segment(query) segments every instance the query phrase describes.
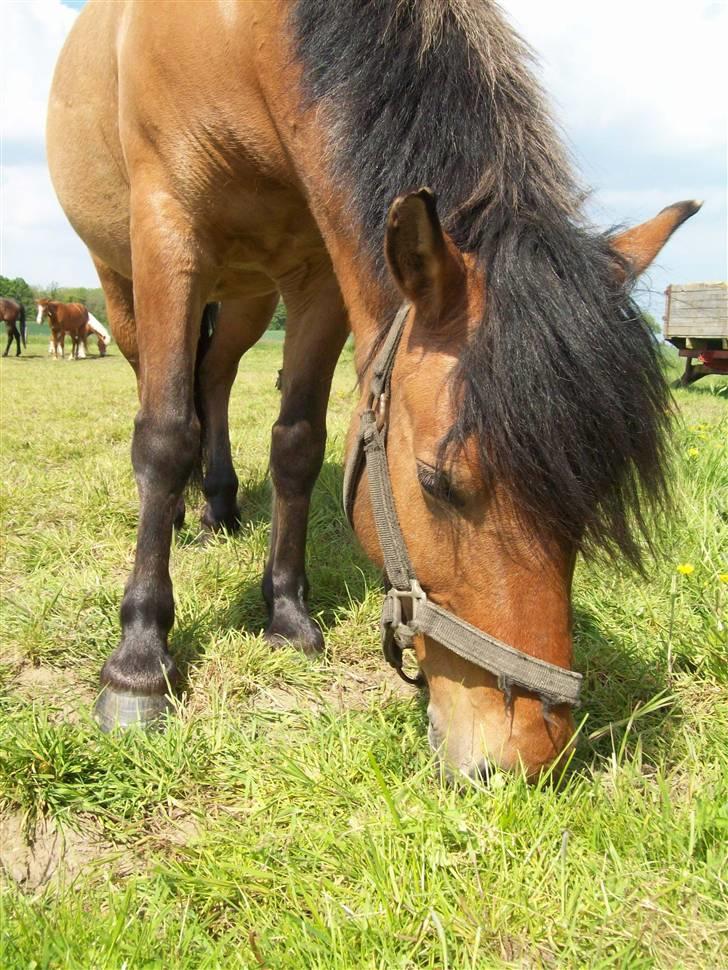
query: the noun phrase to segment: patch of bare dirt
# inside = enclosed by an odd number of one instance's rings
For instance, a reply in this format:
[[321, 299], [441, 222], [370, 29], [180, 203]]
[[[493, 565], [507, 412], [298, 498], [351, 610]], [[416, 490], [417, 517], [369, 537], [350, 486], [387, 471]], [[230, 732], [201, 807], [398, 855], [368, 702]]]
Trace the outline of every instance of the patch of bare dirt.
[[50, 720], [74, 723], [80, 721], [93, 703], [95, 695], [86, 685], [79, 684], [72, 671], [45, 666], [36, 666], [25, 664], [11, 676], [8, 686], [10, 690], [25, 701], [40, 701], [50, 710]]
[[0, 817], [0, 882], [13, 882], [27, 892], [34, 892], [50, 884], [68, 885], [84, 869], [92, 865], [98, 865], [104, 857], [110, 857], [118, 851], [102, 838], [92, 825], [85, 823], [83, 833], [66, 828], [60, 829], [50, 820], [39, 822], [32, 836], [25, 834], [22, 814], [15, 813]]

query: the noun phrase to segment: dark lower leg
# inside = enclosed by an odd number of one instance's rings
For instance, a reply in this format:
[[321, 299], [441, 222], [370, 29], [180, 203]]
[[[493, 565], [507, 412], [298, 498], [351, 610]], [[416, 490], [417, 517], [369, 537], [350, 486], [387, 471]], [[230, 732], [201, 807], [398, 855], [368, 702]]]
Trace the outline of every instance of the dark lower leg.
[[220, 411], [226, 417], [219, 427], [206, 429], [206, 457], [203, 487], [206, 502], [201, 521], [204, 527], [213, 531], [221, 530], [236, 531], [239, 526], [239, 510], [237, 501], [238, 479], [233, 466], [230, 444], [227, 417], [228, 400], [227, 395]]
[[[140, 379], [139, 354], [134, 310], [133, 287], [132, 282], [119, 274], [92, 253], [91, 255], [104, 290], [109, 326], [119, 348], [136, 375], [139, 398], [142, 397]], [[184, 496], [179, 496], [173, 521], [173, 529], [181, 530], [185, 520], [185, 507]]]
[[227, 301], [221, 307], [211, 345], [200, 366], [199, 383], [200, 402], [203, 415], [204, 455], [205, 471], [203, 485], [206, 502], [201, 523], [210, 530], [226, 529], [234, 532], [239, 524], [239, 511], [237, 501], [238, 479], [233, 466], [230, 442], [228, 416], [230, 394], [241, 357], [259, 338], [267, 326], [274, 311], [278, 298], [277, 291], [243, 300]]
[[174, 619], [174, 604], [168, 566], [173, 523], [179, 498], [193, 466], [199, 443], [198, 426], [191, 413], [172, 418], [160, 418], [142, 407], [135, 424], [132, 457], [140, 495], [140, 513], [135, 566], [126, 588], [121, 608], [122, 636], [120, 644], [106, 663], [101, 674], [101, 683], [112, 687], [115, 691], [140, 695], [164, 695], [177, 684], [178, 673], [167, 649], [167, 637]]
[[11, 346], [13, 337], [11, 332], [8, 332], [7, 337], [7, 343], [6, 348], [3, 354], [3, 357], [7, 357]]
[[318, 406], [284, 406], [272, 432], [271, 457], [271, 473], [274, 489], [274, 500], [270, 555], [263, 581], [263, 594], [269, 609], [270, 620], [265, 637], [274, 642], [289, 641], [312, 653], [323, 648], [323, 637], [318, 627], [310, 618], [307, 605], [308, 585], [305, 569], [305, 550], [311, 494], [323, 460], [326, 437], [324, 414], [325, 402], [316, 402]]
[[292, 293], [289, 309], [282, 381], [281, 412], [272, 432], [271, 455], [271, 474], [274, 490], [274, 499], [270, 551], [263, 582], [263, 594], [269, 609], [270, 619], [265, 635], [272, 642], [290, 641], [308, 653], [323, 648], [322, 632], [309, 616], [307, 604], [308, 586], [305, 570], [305, 550], [311, 493], [323, 461], [326, 437], [325, 417], [333, 371], [346, 335], [346, 316], [336, 282], [332, 276], [311, 283], [309, 291]]
[[169, 560], [173, 525], [179, 501], [199, 451], [199, 426], [193, 405], [193, 374], [201, 310], [195, 277], [177, 273], [160, 255], [165, 252], [167, 236], [154, 219], [154, 213], [146, 206], [135, 223], [133, 242], [140, 407], [135, 423], [131, 456], [141, 500], [134, 568], [126, 587], [121, 608], [122, 641], [103, 667], [100, 681], [105, 687], [97, 705], [97, 716], [103, 727], [132, 723], [148, 723], [169, 706], [166, 696], [180, 679], [166, 643], [175, 615]]

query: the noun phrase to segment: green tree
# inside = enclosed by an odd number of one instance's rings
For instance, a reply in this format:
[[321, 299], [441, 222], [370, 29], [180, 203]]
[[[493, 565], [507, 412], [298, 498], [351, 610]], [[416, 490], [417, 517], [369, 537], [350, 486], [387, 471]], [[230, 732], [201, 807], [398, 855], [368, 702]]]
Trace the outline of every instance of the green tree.
[[87, 306], [88, 310], [92, 314], [104, 324], [108, 326], [108, 320], [103, 292], [99, 286], [94, 288], [81, 286], [73, 287], [59, 286], [55, 281], [46, 286], [34, 288], [38, 296], [69, 303], [76, 302], [82, 303]]
[[285, 330], [286, 318], [287, 315], [285, 306], [283, 302], [279, 301], [273, 316], [269, 324], [268, 330], [278, 331]]
[[20, 277], [11, 279], [0, 275], [0, 296], [9, 297], [17, 300], [23, 303], [26, 311], [26, 316], [29, 322], [34, 319], [36, 310], [34, 301], [35, 297], [34, 291], [26, 281]]

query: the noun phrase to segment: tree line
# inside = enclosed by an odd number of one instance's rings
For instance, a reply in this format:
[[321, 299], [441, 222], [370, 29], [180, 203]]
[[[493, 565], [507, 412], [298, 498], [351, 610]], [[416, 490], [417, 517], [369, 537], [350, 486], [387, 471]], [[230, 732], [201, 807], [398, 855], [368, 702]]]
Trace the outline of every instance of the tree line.
[[[13, 279], [0, 275], [0, 296], [13, 298], [24, 304], [28, 323], [33, 323], [36, 315], [35, 300], [45, 298], [67, 303], [76, 302], [83, 303], [93, 315], [104, 324], [108, 326], [108, 320], [103, 292], [100, 287], [93, 288], [80, 286], [76, 287], [61, 286], [55, 282], [44, 285], [30, 285], [21, 276]], [[279, 302], [269, 326], [269, 330], [285, 330], [286, 312], [283, 303]]]
[[20, 276], [13, 279], [0, 275], [0, 296], [15, 298], [24, 305], [28, 322], [34, 322], [36, 314], [35, 300], [45, 298], [67, 303], [77, 302], [82, 303], [88, 308], [89, 312], [104, 324], [108, 326], [108, 321], [105, 302], [102, 289], [82, 286], [74, 287], [61, 286], [55, 282], [44, 285], [32, 285]]

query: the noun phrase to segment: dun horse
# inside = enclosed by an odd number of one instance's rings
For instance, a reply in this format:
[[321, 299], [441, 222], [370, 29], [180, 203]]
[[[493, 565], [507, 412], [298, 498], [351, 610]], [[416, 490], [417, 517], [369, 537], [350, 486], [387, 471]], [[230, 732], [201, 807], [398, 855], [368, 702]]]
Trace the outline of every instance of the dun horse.
[[0, 298], [0, 318], [6, 323], [7, 343], [3, 356], [7, 358], [14, 338], [17, 347], [16, 356], [21, 356], [21, 338], [24, 347], [27, 347], [27, 335], [25, 306], [21, 302], [11, 298]]
[[[392, 589], [385, 612], [385, 647], [396, 664], [401, 646], [412, 643], [429, 692], [430, 741], [450, 772], [478, 773], [486, 761], [535, 774], [569, 747], [577, 674], [572, 672], [571, 579], [577, 552], [606, 549], [638, 563], [649, 506], [664, 495], [662, 437], [669, 405], [655, 344], [630, 296], [631, 284], [698, 204], [678, 202], [636, 229], [614, 234], [597, 233], [583, 219], [583, 198], [529, 66], [528, 53], [491, 0], [383, 0], [365, 5], [351, 0], [271, 0], [265, 3], [90, 3], [81, 12], [58, 62], [50, 102], [48, 150], [54, 186], [69, 217], [91, 252], [104, 287], [113, 334], [137, 373], [140, 403], [131, 449], [140, 498], [136, 559], [121, 607], [121, 642], [103, 666], [97, 715], [102, 725], [149, 722], [165, 710], [179, 674], [166, 644], [175, 613], [168, 555], [177, 504], [203, 444], [208, 525], [234, 522], [237, 484], [228, 442], [227, 403], [240, 357], [262, 336], [281, 294], [288, 311], [280, 413], [272, 431], [271, 472], [274, 494], [270, 548], [262, 586], [270, 617], [265, 634], [272, 646], [287, 641], [308, 652], [322, 648], [322, 633], [308, 614], [304, 557], [310, 496], [324, 456], [325, 419], [332, 372], [350, 327], [363, 396], [352, 417], [349, 449], [367, 461], [348, 476], [348, 504], [356, 533], [372, 560], [385, 565]], [[207, 305], [222, 300], [215, 328]]]

